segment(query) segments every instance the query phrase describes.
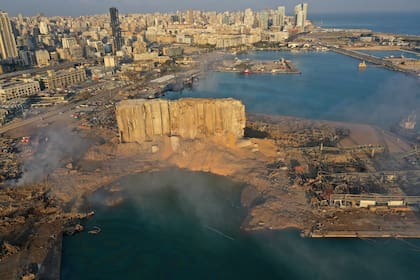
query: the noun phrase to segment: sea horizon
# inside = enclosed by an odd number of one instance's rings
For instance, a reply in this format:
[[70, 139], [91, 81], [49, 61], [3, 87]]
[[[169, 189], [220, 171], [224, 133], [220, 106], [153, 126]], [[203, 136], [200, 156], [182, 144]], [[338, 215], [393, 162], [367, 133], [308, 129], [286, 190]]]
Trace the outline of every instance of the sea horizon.
[[418, 20], [420, 17], [420, 11], [408, 11], [404, 12], [365, 12], [319, 13], [308, 13], [308, 19], [312, 21], [316, 26], [320, 26], [326, 28], [359, 29], [368, 29], [374, 32], [380, 32], [396, 34], [413, 35], [420, 35], [420, 21]]

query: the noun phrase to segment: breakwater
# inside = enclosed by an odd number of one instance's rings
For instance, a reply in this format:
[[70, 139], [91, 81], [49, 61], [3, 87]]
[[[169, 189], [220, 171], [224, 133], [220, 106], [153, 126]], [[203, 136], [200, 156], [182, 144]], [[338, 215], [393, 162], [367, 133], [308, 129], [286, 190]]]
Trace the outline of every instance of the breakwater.
[[390, 61], [371, 55], [351, 50], [336, 47], [330, 46], [328, 46], [329, 50], [330, 50], [337, 53], [348, 56], [374, 64], [391, 70], [394, 71], [401, 72], [409, 74], [416, 75], [416, 72], [411, 70], [401, 68], [397, 66]]

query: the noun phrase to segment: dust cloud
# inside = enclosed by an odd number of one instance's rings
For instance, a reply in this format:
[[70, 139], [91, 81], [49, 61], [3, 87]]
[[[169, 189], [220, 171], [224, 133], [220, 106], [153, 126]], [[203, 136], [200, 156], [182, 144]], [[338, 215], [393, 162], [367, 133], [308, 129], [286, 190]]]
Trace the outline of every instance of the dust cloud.
[[[203, 225], [208, 226], [223, 227], [230, 218], [236, 220], [238, 227], [244, 214], [240, 205], [240, 192], [242, 188], [242, 184], [232, 182], [225, 178], [210, 174], [199, 172], [192, 172], [176, 169], [169, 169], [164, 171], [131, 175], [120, 180], [118, 184], [123, 186], [121, 189], [124, 197], [132, 203], [139, 213], [146, 215], [153, 215], [153, 220], [160, 222], [167, 221], [168, 212], [172, 209], [187, 216], [192, 217], [198, 221]], [[99, 193], [92, 197], [92, 203], [105, 202], [104, 196]], [[226, 213], [231, 213], [233, 209], [242, 213], [237, 217], [234, 213], [227, 215], [231, 217], [226, 220]]]
[[33, 155], [22, 163], [22, 176], [16, 183], [16, 185], [20, 185], [34, 183], [46, 179], [49, 174], [56, 169], [77, 160], [90, 145], [92, 141], [81, 138], [76, 132], [69, 128], [65, 127], [52, 127], [54, 128], [43, 129], [31, 137], [31, 147]]
[[[206, 227], [216, 228], [222, 231], [229, 227], [227, 234], [231, 234], [232, 224], [238, 231], [247, 211], [241, 206], [240, 199], [243, 184], [236, 183], [224, 177], [202, 172], [193, 172], [175, 168], [155, 172], [130, 175], [121, 179], [110, 186], [105, 187], [102, 191], [99, 190], [89, 198], [89, 204], [108, 208], [107, 202], [114, 197], [121, 197], [128, 203], [134, 207], [134, 211], [149, 222], [177, 227], [174, 223], [180, 220], [189, 220], [193, 223]], [[117, 193], [106, 191], [110, 189], [118, 189]]]

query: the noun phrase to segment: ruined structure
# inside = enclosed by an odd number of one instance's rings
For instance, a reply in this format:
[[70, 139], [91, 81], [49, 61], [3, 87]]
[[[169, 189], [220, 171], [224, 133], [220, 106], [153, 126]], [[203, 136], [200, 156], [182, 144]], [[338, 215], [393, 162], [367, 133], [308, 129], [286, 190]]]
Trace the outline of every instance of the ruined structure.
[[155, 136], [178, 136], [188, 139], [193, 139], [211, 136], [216, 136], [231, 135], [237, 138], [243, 137], [246, 119], [245, 116], [245, 108], [241, 101], [232, 99], [215, 99], [187, 98], [176, 100], [164, 100], [160, 99], [148, 100], [125, 100], [119, 103], [116, 107], [116, 115], [120, 136], [121, 142], [139, 142], [146, 141]]

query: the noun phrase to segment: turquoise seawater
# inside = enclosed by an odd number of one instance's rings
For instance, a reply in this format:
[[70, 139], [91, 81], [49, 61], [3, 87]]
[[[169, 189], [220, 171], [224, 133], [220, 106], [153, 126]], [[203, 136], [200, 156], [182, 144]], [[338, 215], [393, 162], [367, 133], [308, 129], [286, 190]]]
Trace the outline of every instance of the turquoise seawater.
[[99, 191], [91, 197], [90, 204], [96, 211], [96, 215], [86, 222], [86, 227], [101, 226], [102, 232], [98, 235], [90, 235], [86, 232], [64, 239], [62, 280], [131, 279], [333, 279], [417, 279], [420, 272], [420, 240], [401, 241], [397, 240], [321, 239], [302, 239], [297, 231], [245, 233], [238, 230], [247, 211], [240, 206], [239, 199], [242, 186], [225, 178], [205, 173], [196, 173], [179, 170], [168, 170], [155, 173], [133, 175], [122, 179], [118, 184], [123, 189], [124, 203], [114, 207], [108, 207], [103, 205], [104, 195]]

